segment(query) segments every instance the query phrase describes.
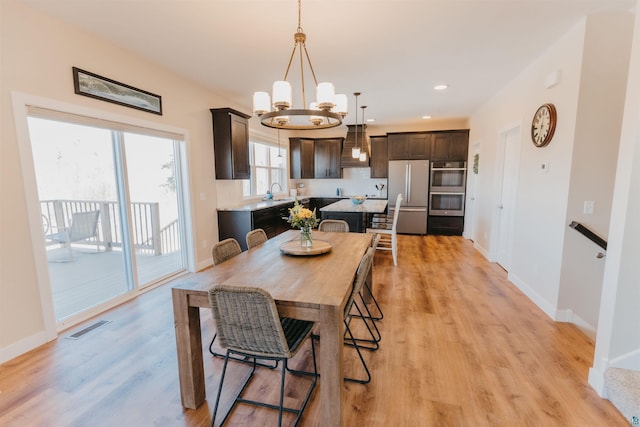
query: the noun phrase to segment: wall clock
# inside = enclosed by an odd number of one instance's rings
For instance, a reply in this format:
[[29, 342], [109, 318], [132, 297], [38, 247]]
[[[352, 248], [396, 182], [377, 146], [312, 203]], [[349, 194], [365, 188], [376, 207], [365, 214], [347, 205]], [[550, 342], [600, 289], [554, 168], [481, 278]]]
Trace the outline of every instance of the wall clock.
[[538, 108], [532, 119], [531, 132], [532, 143], [537, 147], [543, 147], [549, 144], [554, 134], [556, 125], [557, 115], [556, 110], [554, 105], [550, 103], [545, 103]]

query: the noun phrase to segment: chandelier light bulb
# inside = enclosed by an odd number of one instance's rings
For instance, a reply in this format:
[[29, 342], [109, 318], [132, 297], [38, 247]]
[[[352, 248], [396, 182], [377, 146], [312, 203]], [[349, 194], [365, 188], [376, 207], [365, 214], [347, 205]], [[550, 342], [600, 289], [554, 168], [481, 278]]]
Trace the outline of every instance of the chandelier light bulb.
[[332, 83], [328, 82], [323, 82], [318, 84], [316, 92], [316, 96], [318, 107], [323, 110], [328, 110], [332, 109], [335, 105], [335, 87]]
[[271, 111], [271, 103], [269, 94], [266, 92], [255, 92], [253, 98], [253, 110], [255, 115], [261, 115], [270, 111]]
[[361, 158], [360, 157], [360, 148], [358, 147], [353, 147], [352, 150], [352, 158], [357, 159]]
[[335, 105], [332, 110], [334, 112], [341, 115], [343, 118], [347, 115], [348, 109], [348, 99], [346, 95], [347, 94], [336, 94], [335, 97]]
[[290, 83], [286, 81], [276, 81], [273, 85], [272, 97], [273, 99], [273, 105], [276, 110], [280, 110], [289, 109], [292, 103], [292, 89]]

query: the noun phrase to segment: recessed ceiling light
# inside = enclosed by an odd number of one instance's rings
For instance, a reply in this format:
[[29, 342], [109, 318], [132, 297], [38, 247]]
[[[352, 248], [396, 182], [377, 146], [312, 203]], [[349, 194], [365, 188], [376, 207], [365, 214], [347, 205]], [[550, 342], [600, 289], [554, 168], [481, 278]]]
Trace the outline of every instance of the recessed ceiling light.
[[365, 121], [369, 122], [375, 122], [375, 119], [374, 118], [370, 118]]
[[434, 86], [434, 90], [442, 91], [443, 90], [447, 89], [449, 86], [446, 84], [439, 84]]
[[431, 119], [432, 116], [430, 115], [426, 115], [422, 116], [422, 119]]

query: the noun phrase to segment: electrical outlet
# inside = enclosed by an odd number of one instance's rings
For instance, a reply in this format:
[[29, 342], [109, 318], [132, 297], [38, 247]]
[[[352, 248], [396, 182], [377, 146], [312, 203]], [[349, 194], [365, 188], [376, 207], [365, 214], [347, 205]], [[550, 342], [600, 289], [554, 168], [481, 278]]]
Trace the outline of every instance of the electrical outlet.
[[207, 249], [207, 245], [208, 245], [206, 240], [202, 240], [202, 249]]

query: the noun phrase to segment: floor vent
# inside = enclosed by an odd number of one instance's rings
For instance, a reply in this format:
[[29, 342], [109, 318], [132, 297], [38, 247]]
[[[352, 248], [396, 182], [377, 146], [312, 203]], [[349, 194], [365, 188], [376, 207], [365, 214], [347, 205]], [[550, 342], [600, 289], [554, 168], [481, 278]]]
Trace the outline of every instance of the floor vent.
[[67, 337], [69, 339], [76, 340], [80, 338], [86, 334], [101, 326], [105, 325], [111, 321], [101, 320]]

